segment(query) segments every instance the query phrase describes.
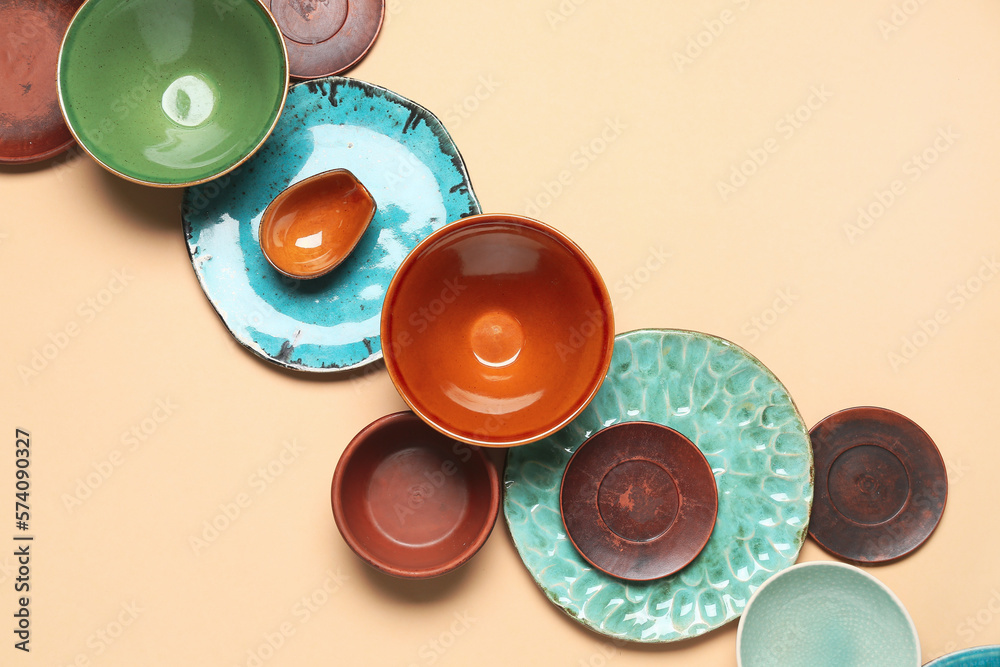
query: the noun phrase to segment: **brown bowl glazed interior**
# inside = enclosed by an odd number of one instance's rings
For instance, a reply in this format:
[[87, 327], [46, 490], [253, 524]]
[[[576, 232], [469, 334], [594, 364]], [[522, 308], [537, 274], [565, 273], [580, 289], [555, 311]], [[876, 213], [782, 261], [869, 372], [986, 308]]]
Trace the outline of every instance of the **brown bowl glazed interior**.
[[519, 216], [488, 214], [461, 219], [442, 228], [423, 241], [405, 258], [386, 293], [382, 318], [382, 346], [389, 374], [405, 402], [433, 427], [453, 437], [476, 445], [505, 446], [524, 444], [553, 433], [574, 418], [596, 394], [610, 363], [615, 333], [609, 294], [595, 266], [571, 240], [545, 224]]
[[486, 541], [495, 523], [499, 507], [499, 481], [495, 468], [480, 449], [452, 440], [430, 428], [411, 412], [401, 412], [381, 418], [362, 430], [346, 448], [336, 468], [332, 488], [332, 506], [337, 526], [348, 545], [366, 562], [384, 572], [398, 577], [423, 578], [441, 575], [458, 567], [471, 558]]

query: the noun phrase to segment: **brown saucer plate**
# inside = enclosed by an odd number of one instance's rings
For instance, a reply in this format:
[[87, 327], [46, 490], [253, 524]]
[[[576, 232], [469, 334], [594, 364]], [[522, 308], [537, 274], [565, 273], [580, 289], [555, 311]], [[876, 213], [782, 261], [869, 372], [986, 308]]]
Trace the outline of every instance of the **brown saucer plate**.
[[361, 60], [372, 46], [381, 28], [385, 11], [385, 0], [269, 0], [267, 4], [284, 37], [288, 54], [290, 76], [301, 79], [311, 79], [333, 75], [345, 71]]
[[56, 80], [57, 61], [63, 37], [72, 18], [83, 0], [0, 0], [0, 32], [2, 36], [0, 75], [0, 163], [32, 163], [52, 157], [67, 149], [74, 141], [65, 124], [59, 107]]
[[880, 563], [906, 556], [926, 541], [940, 521], [947, 500], [948, 482], [945, 466], [937, 447], [925, 431], [903, 415], [878, 407], [855, 407], [838, 412], [822, 420], [810, 431], [815, 463], [815, 495], [809, 533], [822, 547], [839, 557], [859, 563]]
[[582, 444], [567, 464], [560, 490], [560, 508], [568, 536], [581, 555], [596, 568], [610, 575], [633, 581], [648, 581], [673, 574], [691, 562], [705, 546], [714, 528], [718, 506], [717, 488], [712, 470], [703, 453], [687, 438], [671, 428], [650, 422], [627, 422], [603, 429]]

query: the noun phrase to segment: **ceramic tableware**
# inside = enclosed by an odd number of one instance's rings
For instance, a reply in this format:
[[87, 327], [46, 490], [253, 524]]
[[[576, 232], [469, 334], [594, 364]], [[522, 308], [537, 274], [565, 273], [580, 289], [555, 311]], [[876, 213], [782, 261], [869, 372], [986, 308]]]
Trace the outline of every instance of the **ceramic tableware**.
[[969, 648], [952, 653], [933, 660], [925, 665], [925, 667], [1000, 667], [1000, 645], [994, 645]]
[[283, 34], [288, 52], [291, 76], [298, 78], [309, 79], [338, 74], [354, 66], [366, 55], [379, 33], [385, 13], [385, 0], [266, 0]]
[[[739, 617], [752, 592], [775, 573], [793, 565], [805, 538], [812, 498], [812, 456], [806, 426], [783, 385], [762, 363], [735, 344], [707, 334], [674, 330], [640, 330], [617, 335], [611, 366], [597, 396], [573, 422], [544, 440], [508, 451], [505, 475], [504, 514], [517, 551], [532, 577], [551, 602], [587, 627], [613, 638], [638, 642], [671, 642], [701, 635]], [[559, 508], [560, 483], [571, 456], [589, 437], [618, 423], [646, 421], [668, 426], [685, 436], [703, 453], [712, 470], [718, 492], [718, 512], [715, 527], [705, 547], [686, 567], [667, 577], [647, 582], [628, 582], [605, 574], [583, 559], [566, 534]]]
[[485, 446], [515, 446], [543, 438], [571, 421], [596, 393], [610, 362], [614, 331], [610, 296], [595, 266], [577, 245], [562, 233], [538, 221], [513, 215], [483, 214], [452, 223], [428, 237], [406, 257], [389, 286], [384, 302], [381, 329], [387, 369], [395, 386], [410, 408], [436, 429], [459, 440]]
[[707, 542], [714, 526], [718, 504], [714, 475], [703, 453], [688, 439], [673, 429], [650, 422], [625, 422], [599, 431], [580, 446], [567, 465], [560, 488], [560, 508], [569, 538], [587, 561], [608, 574], [627, 580], [646, 581], [673, 574], [694, 559]]
[[893, 560], [909, 554], [927, 540], [941, 519], [947, 498], [948, 482], [943, 460], [936, 446], [924, 430], [902, 415], [882, 408], [859, 407], [840, 411], [819, 422], [810, 432], [816, 465], [816, 493], [809, 533], [821, 546], [839, 557], [856, 562], [877, 563]]
[[360, 432], [345, 449], [335, 471], [332, 487], [332, 506], [337, 525], [346, 542], [357, 555], [374, 567], [391, 575], [407, 578], [428, 578], [451, 571], [468, 561], [484, 544], [494, 526], [499, 507], [499, 481], [495, 468], [482, 451], [446, 437], [429, 427], [411, 412], [401, 412], [378, 419]]
[[739, 667], [920, 667], [919, 641], [913, 622], [902, 603], [891, 590], [873, 576], [854, 566], [833, 562], [811, 562], [794, 566], [774, 576], [758, 589], [747, 605], [737, 631], [737, 655]]
[[60, 51], [58, 67], [59, 103], [69, 128], [82, 148], [110, 171], [135, 182], [158, 186], [184, 186], [215, 178], [235, 168], [258, 149], [271, 132], [281, 112], [287, 89], [288, 66], [284, 43], [271, 15], [257, 0], [219, 0], [215, 2], [184, 0], [88, 0], [79, 10], [68, 29]]
[[[188, 189], [184, 195], [182, 218], [193, 268], [205, 293], [235, 339], [253, 353], [280, 366], [308, 372], [334, 372], [362, 367], [383, 357], [379, 329], [383, 298], [392, 276], [409, 250], [445, 223], [480, 211], [460, 154], [440, 121], [424, 108], [384, 88], [356, 80], [335, 77], [292, 86], [282, 118], [264, 147], [240, 169], [215, 181]], [[368, 191], [378, 206], [370, 225], [348, 257], [329, 274], [310, 280], [293, 280], [274, 270], [260, 250], [259, 226], [265, 208], [288, 187], [316, 174], [338, 168], [348, 169]]]
[[345, 259], [355, 247], [370, 224], [377, 206], [370, 194], [349, 170], [337, 169], [315, 175], [297, 183], [284, 191], [269, 204], [262, 217], [259, 232], [259, 240], [262, 252], [275, 269], [288, 277], [299, 279], [317, 278], [330, 272]]
[[0, 55], [3, 64], [0, 68], [0, 163], [30, 163], [50, 158], [64, 151], [74, 142], [59, 110], [56, 85], [56, 64], [63, 36], [76, 10], [84, 0], [55, 1], [51, 0], [0, 0], [0, 23], [3, 39]]

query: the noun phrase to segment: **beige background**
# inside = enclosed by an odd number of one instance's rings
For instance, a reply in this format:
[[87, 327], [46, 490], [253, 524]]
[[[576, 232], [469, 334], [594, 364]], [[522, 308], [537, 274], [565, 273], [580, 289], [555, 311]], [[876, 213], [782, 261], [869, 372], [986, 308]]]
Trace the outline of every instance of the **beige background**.
[[[1000, 175], [1000, 4], [986, 0], [817, 3], [734, 0], [676, 3], [613, 3], [606, 0], [528, 0], [458, 4], [441, 0], [389, 0], [387, 21], [375, 48], [352, 76], [388, 87], [430, 108], [445, 122], [463, 153], [484, 211], [531, 213], [567, 232], [593, 257], [614, 296], [618, 331], [659, 326], [709, 331], [745, 346], [783, 379], [809, 426], [837, 409], [866, 403], [893, 408], [916, 420], [935, 438], [949, 467], [950, 497], [943, 521], [928, 545], [899, 564], [869, 569], [904, 600], [919, 631], [925, 660], [954, 648], [1000, 642], [1000, 588], [996, 420], [1000, 286], [993, 260], [1000, 249], [998, 179]], [[146, 189], [113, 177], [82, 156], [36, 167], [0, 169], [0, 264], [3, 363], [0, 371], [1, 545], [12, 545], [14, 428], [32, 433], [32, 653], [22, 655], [4, 628], [0, 663], [42, 665], [253, 665], [262, 645], [265, 665], [369, 664], [376, 665], [735, 665], [735, 622], [699, 640], [658, 648], [617, 648], [563, 615], [535, 588], [500, 522], [483, 551], [458, 573], [431, 582], [401, 583], [366, 569], [339, 538], [329, 507], [329, 483], [338, 457], [351, 436], [370, 421], [403, 406], [384, 371], [342, 379], [303, 377], [263, 364], [234, 342], [206, 300], [191, 269], [179, 223], [180, 191]], [[251, 500], [229, 527], [196, 552], [189, 541], [242, 493]], [[0, 548], [0, 629], [12, 624], [12, 546]], [[772, 152], [745, 182], [723, 197], [718, 184], [761, 148]], [[17, 370], [74, 324], [77, 328], [39, 374], [24, 378]], [[898, 180], [894, 201], [865, 229], [855, 226], [859, 207], [871, 207]], [[113, 471], [78, 505], [65, 502], [95, 470]], [[801, 560], [829, 558], [810, 540]], [[303, 450], [274, 465], [288, 440]], [[935, 162], [922, 171], [911, 159], [925, 151]], [[269, 465], [281, 473], [264, 481], [256, 471]], [[143, 441], [125, 434], [146, 428]], [[594, 145], [593, 161], [579, 150]]]

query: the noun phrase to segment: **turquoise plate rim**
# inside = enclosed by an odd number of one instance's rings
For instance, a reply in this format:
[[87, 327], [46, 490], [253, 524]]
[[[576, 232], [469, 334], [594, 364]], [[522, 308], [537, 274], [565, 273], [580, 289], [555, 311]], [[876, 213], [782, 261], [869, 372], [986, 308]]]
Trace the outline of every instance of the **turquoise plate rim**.
[[963, 667], [966, 663], [962, 661], [967, 658], [979, 659], [986, 658], [996, 658], [995, 664], [1000, 664], [1000, 644], [971, 647], [955, 651], [938, 657], [925, 664], [924, 667]]

